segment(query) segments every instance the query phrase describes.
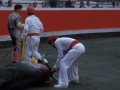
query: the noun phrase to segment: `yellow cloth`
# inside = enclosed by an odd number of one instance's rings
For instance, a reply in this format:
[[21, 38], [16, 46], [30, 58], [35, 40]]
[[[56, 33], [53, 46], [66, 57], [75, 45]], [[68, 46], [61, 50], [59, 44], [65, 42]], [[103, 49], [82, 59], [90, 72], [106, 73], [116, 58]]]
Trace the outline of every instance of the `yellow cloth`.
[[[24, 56], [25, 48], [26, 38], [28, 37], [25, 37], [25, 38], [21, 44], [21, 49], [20, 60], [21, 62], [24, 61]], [[32, 55], [31, 60], [31, 62], [34, 63], [38, 63], [38, 62]]]

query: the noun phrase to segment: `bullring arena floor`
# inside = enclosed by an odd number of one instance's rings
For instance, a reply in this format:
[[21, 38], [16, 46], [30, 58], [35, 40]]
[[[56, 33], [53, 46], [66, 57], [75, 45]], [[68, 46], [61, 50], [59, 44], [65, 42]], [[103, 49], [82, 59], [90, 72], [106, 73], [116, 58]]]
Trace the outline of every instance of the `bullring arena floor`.
[[[120, 36], [108, 36], [110, 35], [98, 37], [100, 35], [93, 37], [91, 36], [81, 37], [81, 35], [75, 35], [73, 36], [69, 36], [79, 40], [85, 45], [86, 49], [86, 53], [79, 58], [79, 71], [80, 83], [78, 84], [74, 84], [70, 83], [68, 88], [65, 90], [120, 90]], [[56, 60], [57, 54], [55, 49], [54, 49], [45, 42], [46, 40], [47, 39], [41, 38], [41, 43], [39, 47], [39, 51], [42, 55], [43, 54], [47, 52], [51, 52], [50, 53], [46, 58], [49, 62], [51, 66], [53, 66]], [[2, 45], [1, 43], [0, 52], [0, 57], [4, 56], [2, 55], [4, 54], [11, 49], [11, 45], [10, 44]], [[4, 67], [6, 65], [11, 62], [11, 52], [10, 54], [0, 61], [0, 67]], [[57, 90], [52, 86], [48, 86], [46, 87], [33, 87], [35, 88], [25, 89], [28, 90]], [[57, 84], [57, 82], [51, 80], [51, 84]], [[58, 77], [58, 72], [57, 73], [56, 71], [55, 76]], [[58, 90], [63, 90], [61, 89], [60, 89]]]

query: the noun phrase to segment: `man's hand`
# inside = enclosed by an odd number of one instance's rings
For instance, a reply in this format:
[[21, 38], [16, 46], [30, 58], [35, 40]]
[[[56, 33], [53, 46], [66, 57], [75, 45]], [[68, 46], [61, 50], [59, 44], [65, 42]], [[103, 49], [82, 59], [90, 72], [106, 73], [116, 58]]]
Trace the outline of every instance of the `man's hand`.
[[51, 72], [53, 73], [57, 71], [55, 68], [52, 68]]
[[24, 39], [20, 39], [20, 42], [23, 42]]
[[58, 69], [52, 68], [51, 72], [53, 73], [57, 71], [59, 71], [59, 67]]

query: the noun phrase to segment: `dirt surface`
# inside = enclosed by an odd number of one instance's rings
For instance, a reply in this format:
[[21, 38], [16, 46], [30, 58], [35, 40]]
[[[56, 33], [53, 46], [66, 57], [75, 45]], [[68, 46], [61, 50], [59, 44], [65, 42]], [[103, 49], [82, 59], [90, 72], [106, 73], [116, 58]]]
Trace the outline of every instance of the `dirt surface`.
[[[78, 84], [74, 84], [70, 83], [68, 88], [65, 90], [120, 90], [120, 37], [111, 37], [93, 38], [83, 38], [81, 39], [77, 37], [77, 39], [85, 45], [86, 49], [86, 53], [79, 58], [79, 71], [80, 83]], [[42, 55], [43, 54], [47, 52], [51, 52], [50, 53], [46, 58], [49, 62], [51, 66], [53, 66], [55, 62], [57, 57], [57, 53], [55, 49], [50, 46], [46, 43], [41, 43], [39, 47], [39, 51]], [[52, 86], [55, 84], [57, 84], [57, 82], [51, 79], [51, 86], [43, 87], [36, 87], [28, 89], [25, 90], [57, 90]], [[9, 55], [4, 58], [4, 59], [0, 61], [0, 67], [3, 67], [9, 63], [11, 63], [11, 52]], [[7, 47], [5, 48], [0, 48], [0, 57], [2, 57], [7, 51], [11, 49], [11, 47]], [[56, 71], [55, 76], [58, 77], [58, 72], [57, 73]], [[63, 89], [58, 89], [61, 90]]]

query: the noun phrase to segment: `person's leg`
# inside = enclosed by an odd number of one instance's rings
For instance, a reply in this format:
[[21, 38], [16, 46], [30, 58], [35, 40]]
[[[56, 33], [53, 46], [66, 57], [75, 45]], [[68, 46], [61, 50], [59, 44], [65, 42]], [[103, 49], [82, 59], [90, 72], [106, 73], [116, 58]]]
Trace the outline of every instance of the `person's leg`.
[[76, 59], [68, 70], [68, 74], [69, 82], [79, 83], [79, 79], [78, 70], [78, 58], [77, 61]]
[[[38, 54], [38, 50], [40, 39], [40, 37], [38, 36], [33, 36], [29, 37], [28, 35], [26, 42], [26, 46], [24, 58], [24, 62], [31, 62], [31, 56], [32, 56], [37, 60], [41, 60], [41, 56], [39, 52]], [[41, 61], [41, 63], [42, 63], [42, 62]]]
[[[21, 44], [20, 44], [16, 47], [15, 52], [15, 62], [18, 62], [16, 63], [20, 62], [20, 54], [21, 48]], [[15, 43], [15, 46], [20, 40], [20, 30], [14, 30]]]
[[[14, 35], [14, 29], [12, 29], [10, 30], [10, 34], [12, 41], [13, 48], [17, 43], [16, 42], [16, 39]], [[12, 63], [15, 63], [15, 59], [16, 59], [15, 55], [16, 47], [12, 52]]]
[[12, 51], [12, 63], [15, 63], [15, 51]]
[[42, 54], [38, 53], [38, 49], [40, 41], [40, 37], [38, 36], [32, 36], [31, 39], [31, 48], [32, 56], [37, 60], [39, 60], [37, 61], [42, 63], [41, 59], [41, 55]]
[[[68, 72], [69, 82], [78, 83], [79, 83], [79, 79], [78, 70], [78, 62], [79, 64], [78, 60], [79, 59], [75, 60], [71, 66], [68, 70]], [[80, 49], [79, 56], [78, 57], [85, 52], [85, 49], [83, 45], [81, 44], [79, 44], [79, 47], [76, 46], [77, 49]]]
[[24, 63], [25, 62], [31, 63], [31, 53], [32, 55], [31, 48], [32, 50], [31, 45], [31, 41], [30, 37], [27, 37], [25, 47], [24, 59]]
[[59, 80], [58, 84], [65, 85], [69, 86], [68, 85], [68, 70], [75, 61], [79, 56], [79, 54], [78, 52], [77, 54], [75, 49], [73, 49], [69, 51], [66, 55], [60, 62], [60, 67], [59, 76]]
[[[15, 59], [16, 59], [15, 55], [16, 47], [12, 52], [12, 63], [15, 63]], [[16, 45], [16, 40], [14, 36], [11, 36], [13, 47]]]
[[15, 53], [15, 62], [18, 63], [20, 62], [20, 53], [21, 52], [17, 51]]

